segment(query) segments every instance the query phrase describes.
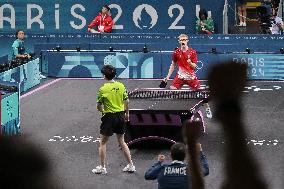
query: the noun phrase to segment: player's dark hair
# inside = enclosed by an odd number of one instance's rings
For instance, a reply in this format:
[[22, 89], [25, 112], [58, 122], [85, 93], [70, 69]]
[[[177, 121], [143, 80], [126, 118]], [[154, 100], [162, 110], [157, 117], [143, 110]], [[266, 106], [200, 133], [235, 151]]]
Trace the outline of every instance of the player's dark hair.
[[176, 143], [172, 145], [171, 148], [171, 158], [174, 160], [183, 161], [185, 159], [186, 153], [186, 148], [185, 144], [181, 143]]
[[208, 14], [206, 10], [207, 9], [200, 9], [199, 13], [199, 17], [201, 20], [201, 16], [204, 15], [206, 20], [208, 18]]
[[110, 65], [106, 65], [101, 69], [101, 73], [105, 76], [107, 80], [111, 80], [115, 77], [116, 73], [116, 68]]
[[18, 34], [21, 30], [22, 31], [24, 30], [19, 29], [17, 30], [16, 31], [15, 36], [17, 40], [18, 38]]
[[107, 5], [102, 6], [107, 9], [109, 11], [110, 11], [110, 7]]

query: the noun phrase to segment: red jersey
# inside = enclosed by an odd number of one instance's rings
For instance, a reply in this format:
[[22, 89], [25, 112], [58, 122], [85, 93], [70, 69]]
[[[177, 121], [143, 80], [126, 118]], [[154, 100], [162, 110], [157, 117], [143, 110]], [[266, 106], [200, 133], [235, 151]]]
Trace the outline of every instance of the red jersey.
[[175, 50], [172, 57], [173, 62], [177, 64], [178, 66], [178, 76], [179, 74], [180, 78], [187, 79], [193, 79], [197, 78], [195, 72], [194, 68], [186, 61], [189, 59], [190, 59], [192, 63], [197, 63], [197, 54], [195, 50], [191, 48], [188, 48], [188, 50], [184, 52], [180, 49], [182, 48], [179, 48]]
[[[104, 27], [104, 32], [111, 32], [113, 24], [112, 18], [107, 13], [104, 18], [102, 15], [102, 13], [99, 13], [99, 15], [95, 17], [95, 18], [88, 26], [88, 28], [91, 28], [95, 26], [102, 27], [100, 26]], [[99, 31], [98, 29], [97, 31]]]

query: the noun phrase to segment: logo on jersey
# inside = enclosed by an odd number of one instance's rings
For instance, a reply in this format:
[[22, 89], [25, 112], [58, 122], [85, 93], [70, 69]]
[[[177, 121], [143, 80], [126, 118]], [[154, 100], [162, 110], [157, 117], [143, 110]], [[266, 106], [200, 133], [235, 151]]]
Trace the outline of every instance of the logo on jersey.
[[[136, 27], [140, 28], [141, 29], [149, 29], [153, 28], [156, 24], [158, 20], [158, 16], [157, 12], [151, 5], [147, 4], [142, 4], [135, 8], [135, 10], [133, 12], [133, 21]], [[150, 25], [150, 26], [143, 24], [141, 28], [140, 24], [142, 24], [142, 12], [143, 14], [147, 13], [150, 17], [151, 20]]]
[[119, 90], [118, 86], [117, 88], [114, 87], [110, 90], [113, 91], [118, 92]]
[[196, 65], [197, 65], [195, 72], [196, 73], [203, 68], [203, 62], [199, 60]]

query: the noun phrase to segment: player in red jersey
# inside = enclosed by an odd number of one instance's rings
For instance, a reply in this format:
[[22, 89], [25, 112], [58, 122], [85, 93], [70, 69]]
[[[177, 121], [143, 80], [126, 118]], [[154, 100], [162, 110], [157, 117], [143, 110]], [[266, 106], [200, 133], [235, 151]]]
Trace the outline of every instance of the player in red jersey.
[[[181, 89], [184, 84], [185, 84], [189, 85], [191, 89], [195, 90], [199, 88], [200, 87], [200, 83], [196, 75], [195, 70], [197, 66], [197, 54], [195, 50], [187, 46], [188, 41], [188, 37], [186, 34], [182, 34], [177, 38], [179, 39], [180, 47], [175, 50], [172, 57], [172, 62], [169, 69], [167, 77], [164, 78], [164, 81], [167, 82], [172, 74], [174, 70], [176, 65], [178, 66], [178, 70], [176, 75], [170, 87], [172, 89]], [[208, 103], [205, 103], [206, 110], [206, 114], [207, 118], [212, 118], [212, 114]]]

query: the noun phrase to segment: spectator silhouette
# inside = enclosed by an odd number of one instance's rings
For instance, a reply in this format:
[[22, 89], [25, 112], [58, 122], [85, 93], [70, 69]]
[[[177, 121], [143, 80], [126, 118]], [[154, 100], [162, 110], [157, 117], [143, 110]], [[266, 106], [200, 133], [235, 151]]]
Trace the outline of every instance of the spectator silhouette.
[[6, 137], [0, 136], [0, 178], [1, 188], [6, 189], [53, 189], [57, 188], [52, 181], [49, 175], [49, 163], [44, 154], [40, 152], [37, 148], [28, 142], [21, 136], [14, 136]]
[[[241, 95], [246, 83], [247, 66], [245, 64], [229, 63], [223, 63], [214, 67], [209, 75], [209, 83], [212, 99], [215, 104], [216, 110], [216, 117], [220, 122], [220, 124], [224, 132], [227, 143], [225, 153], [225, 179], [221, 188], [224, 189], [250, 189], [254, 188], [261, 189], [266, 189], [267, 187], [264, 181], [260, 176], [258, 166], [248, 148], [245, 141], [246, 136], [245, 127], [242, 121]], [[198, 128], [201, 124], [200, 120], [194, 120], [191, 122], [186, 122], [184, 129], [185, 135], [187, 140], [189, 157], [191, 157], [189, 160], [191, 172], [192, 187], [188, 188], [197, 189], [204, 189], [204, 181], [199, 167], [200, 167], [194, 147], [200, 131]]]

